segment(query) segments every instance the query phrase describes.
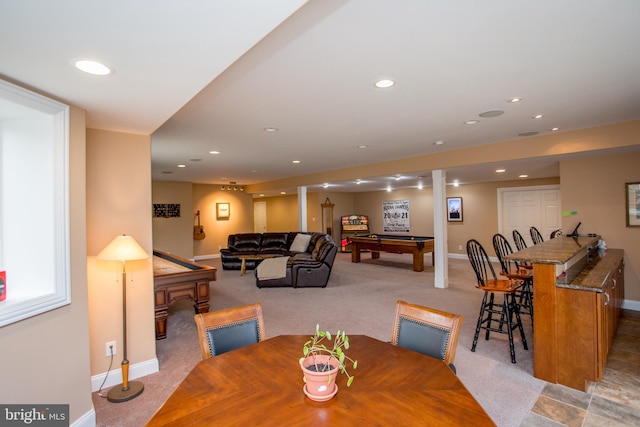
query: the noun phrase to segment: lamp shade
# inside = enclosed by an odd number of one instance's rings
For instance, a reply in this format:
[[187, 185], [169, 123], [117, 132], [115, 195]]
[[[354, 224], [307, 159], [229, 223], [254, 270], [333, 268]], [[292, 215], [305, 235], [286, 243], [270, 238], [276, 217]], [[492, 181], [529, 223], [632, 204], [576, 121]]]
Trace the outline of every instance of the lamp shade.
[[97, 256], [97, 260], [114, 261], [125, 261], [140, 260], [150, 258], [144, 250], [136, 241], [133, 237], [126, 235], [120, 235], [113, 239]]

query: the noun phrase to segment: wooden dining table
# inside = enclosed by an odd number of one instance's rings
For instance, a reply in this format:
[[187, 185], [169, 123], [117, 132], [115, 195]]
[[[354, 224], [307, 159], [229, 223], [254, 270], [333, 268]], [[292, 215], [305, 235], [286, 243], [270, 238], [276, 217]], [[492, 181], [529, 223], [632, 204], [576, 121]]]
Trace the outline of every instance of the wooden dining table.
[[337, 375], [338, 393], [329, 401], [320, 403], [310, 400], [303, 392], [304, 383], [298, 360], [308, 336], [292, 335], [281, 335], [199, 362], [147, 423], [147, 427], [164, 426], [368, 426], [492, 426], [496, 425], [459, 379], [443, 361], [363, 335], [351, 335], [348, 355], [358, 361], [358, 368], [349, 372], [356, 377], [350, 387], [346, 387], [346, 375]]

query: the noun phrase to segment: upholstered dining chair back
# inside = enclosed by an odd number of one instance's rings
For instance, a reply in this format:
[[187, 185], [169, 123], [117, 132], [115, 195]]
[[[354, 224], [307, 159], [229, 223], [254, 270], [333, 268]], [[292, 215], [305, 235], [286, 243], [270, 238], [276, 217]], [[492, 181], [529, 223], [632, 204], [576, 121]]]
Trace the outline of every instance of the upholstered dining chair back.
[[257, 303], [249, 305], [241, 306], [213, 312], [196, 314], [194, 318], [197, 328], [201, 351], [203, 359], [207, 359], [241, 347], [261, 341], [265, 338], [265, 330], [261, 303]]
[[460, 328], [463, 320], [463, 316], [442, 311], [398, 300], [396, 306], [393, 330], [391, 343], [444, 361], [456, 373], [454, 362]]

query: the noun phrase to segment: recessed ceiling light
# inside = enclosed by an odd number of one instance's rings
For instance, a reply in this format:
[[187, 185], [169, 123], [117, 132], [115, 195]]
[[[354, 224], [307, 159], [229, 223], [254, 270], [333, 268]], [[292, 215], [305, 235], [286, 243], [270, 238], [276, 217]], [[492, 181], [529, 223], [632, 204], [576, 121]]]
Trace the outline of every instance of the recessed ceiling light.
[[504, 169], [498, 169], [494, 171], [497, 173], [503, 173], [507, 171]]
[[285, 191], [281, 191], [280, 193], [281, 195], [285, 195], [287, 193]]
[[507, 101], [510, 103], [514, 103], [519, 102], [523, 99], [520, 97], [514, 97]]
[[218, 151], [213, 150], [215, 151], [209, 151], [209, 154], [220, 154], [220, 152]]
[[526, 178], [529, 176], [526, 174], [523, 174], [519, 175], [519, 178]]
[[98, 62], [90, 60], [80, 60], [75, 62], [75, 66], [80, 70], [87, 73], [94, 75], [98, 75], [102, 76], [111, 74], [110, 68]]
[[560, 129], [557, 127], [553, 127], [555, 128], [551, 128], [551, 131], [557, 131]]
[[543, 117], [543, 115], [542, 114], [538, 114], [531, 117], [534, 119], [539, 119]]
[[301, 161], [299, 160], [293, 160], [292, 163], [297, 164], [301, 163]]
[[265, 127], [263, 130], [266, 132], [278, 132], [279, 130], [278, 128], [274, 127]]
[[505, 113], [501, 110], [489, 110], [491, 111], [486, 111], [484, 112], [479, 114], [480, 117], [487, 118], [497, 117]]
[[368, 147], [368, 145], [358, 145], [357, 148], [360, 149], [367, 149]]
[[395, 83], [393, 80], [387, 79], [382, 79], [377, 81], [376, 81], [374, 85], [378, 88], [388, 88], [392, 87]]
[[469, 121], [465, 121], [464, 124], [470, 125], [474, 125], [480, 122], [477, 120], [467, 120]]
[[444, 141], [440, 140], [436, 141], [432, 144], [438, 146], [445, 144], [444, 143]]
[[178, 164], [177, 167], [180, 168], [186, 168], [186, 165], [184, 164]]

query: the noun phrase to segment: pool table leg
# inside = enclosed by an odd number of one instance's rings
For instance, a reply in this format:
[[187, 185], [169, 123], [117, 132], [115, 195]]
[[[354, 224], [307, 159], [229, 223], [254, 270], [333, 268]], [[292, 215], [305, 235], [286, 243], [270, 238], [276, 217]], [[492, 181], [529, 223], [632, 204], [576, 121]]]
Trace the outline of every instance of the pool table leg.
[[424, 254], [423, 252], [418, 250], [418, 251], [413, 252], [413, 270], [417, 272], [421, 272], [424, 271]]
[[351, 253], [352, 261], [354, 263], [359, 263], [361, 260], [361, 256], [360, 249], [357, 244], [353, 243], [352, 244], [351, 243], [352, 247]]

